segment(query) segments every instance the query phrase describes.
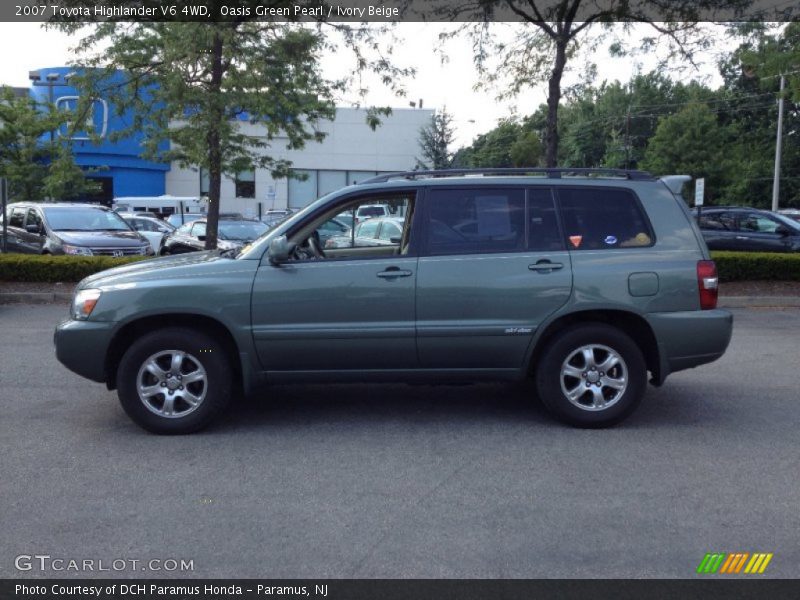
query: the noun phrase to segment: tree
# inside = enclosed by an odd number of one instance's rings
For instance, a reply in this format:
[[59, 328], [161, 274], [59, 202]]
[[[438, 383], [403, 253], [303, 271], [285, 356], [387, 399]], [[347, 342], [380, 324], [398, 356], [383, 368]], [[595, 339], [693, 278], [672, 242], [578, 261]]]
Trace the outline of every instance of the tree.
[[76, 198], [94, 190], [94, 186], [86, 180], [84, 173], [74, 162], [69, 141], [59, 136], [48, 142], [51, 132], [58, 131], [70, 122], [70, 112], [53, 110], [52, 106], [40, 104], [27, 95], [21, 97], [16, 95], [8, 88], [3, 88], [0, 94], [0, 177], [7, 178], [9, 195], [16, 200], [39, 201], [47, 197], [65, 200]]
[[[662, 41], [666, 42], [669, 56], [679, 56], [690, 62], [698, 49], [708, 48], [714, 37], [701, 34], [697, 21], [699, 3], [684, 1], [660, 3], [656, 12], [645, 3], [615, 0], [599, 3], [592, 0], [483, 0], [479, 2], [460, 2], [451, 11], [440, 7], [439, 12], [464, 17], [468, 15], [480, 22], [471, 29], [474, 37], [475, 59], [484, 85], [500, 85], [500, 97], [514, 96], [524, 89], [546, 81], [548, 88], [544, 140], [546, 149], [545, 162], [548, 167], [557, 166], [559, 146], [559, 106], [562, 96], [562, 79], [570, 61], [578, 56], [581, 49], [594, 50], [602, 40], [602, 36], [587, 38], [586, 34], [597, 25], [602, 25], [606, 33], [616, 33], [617, 37], [611, 46], [612, 53], [621, 54], [627, 50], [625, 41], [634, 23], [647, 24], [657, 35], [643, 39], [641, 50], [652, 50]], [[525, 24], [510, 42], [498, 41], [492, 37], [488, 26], [498, 12], [509, 11]], [[710, 3], [718, 8], [742, 4], [737, 0], [715, 0]], [[594, 67], [588, 58], [585, 63], [591, 76]], [[709, 4], [701, 2], [700, 9]]]
[[648, 145], [642, 165], [643, 168], [657, 175], [678, 174], [689, 174], [695, 179], [701, 177], [706, 178], [706, 194], [709, 200], [719, 196], [726, 183], [726, 168], [729, 164], [725, 156], [730, 140], [727, 130], [719, 125], [716, 115], [704, 104], [697, 103], [688, 105], [677, 113], [661, 119], [654, 136]]
[[424, 161], [418, 159], [418, 165], [425, 169], [446, 169], [451, 166], [453, 156], [449, 148], [453, 144], [455, 131], [452, 123], [453, 119], [445, 107], [440, 112], [436, 112], [432, 117], [429, 124], [421, 128], [419, 141]]
[[[255, 167], [269, 168], [274, 177], [289, 176], [290, 161], [273, 159], [267, 152], [276, 135], [286, 136], [288, 149], [300, 149], [309, 141], [321, 141], [325, 135], [317, 128], [320, 121], [335, 116], [334, 93], [344, 90], [345, 82], [325, 79], [319, 68], [321, 53], [337, 50], [317, 26], [242, 19], [199, 23], [151, 22], [123, 23], [111, 21], [94, 25], [91, 33], [83, 38], [78, 48], [85, 58], [75, 84], [84, 90], [82, 97], [87, 101], [99, 94], [112, 101], [119, 113], [132, 112], [131, 128], [118, 136], [141, 130], [145, 136], [144, 157], [177, 162], [182, 166], [199, 166], [209, 173], [209, 199], [206, 249], [216, 249], [221, 182], [223, 175], [232, 176]], [[383, 81], [400, 93], [399, 79], [409, 72], [392, 66], [384, 54], [373, 60], [360, 53], [359, 42], [376, 49], [375, 31], [335, 25], [330, 28], [341, 33], [341, 41], [354, 51], [357, 73], [369, 68], [380, 72]], [[246, 121], [263, 126], [263, 135], [255, 137], [244, 134], [239, 123]], [[71, 33], [80, 31], [82, 23], [63, 23], [58, 26]], [[369, 124], [375, 127], [384, 109], [369, 112]], [[71, 5], [94, 5], [84, 0], [66, 0]], [[268, 3], [274, 7], [287, 7], [289, 3], [280, 0]], [[171, 148], [164, 152], [163, 141], [168, 140]], [[88, 54], [100, 46], [102, 51], [93, 55]]]

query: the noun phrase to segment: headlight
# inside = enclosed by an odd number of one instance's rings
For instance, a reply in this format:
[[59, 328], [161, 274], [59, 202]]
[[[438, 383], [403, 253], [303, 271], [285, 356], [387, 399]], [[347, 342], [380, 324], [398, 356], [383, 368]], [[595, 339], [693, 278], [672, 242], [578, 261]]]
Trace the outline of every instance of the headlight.
[[91, 256], [93, 254], [90, 248], [68, 245], [64, 243], [62, 247], [66, 255], [87, 255]]
[[90, 316], [102, 292], [98, 289], [84, 289], [76, 292], [72, 305], [72, 316], [74, 319], [85, 320]]

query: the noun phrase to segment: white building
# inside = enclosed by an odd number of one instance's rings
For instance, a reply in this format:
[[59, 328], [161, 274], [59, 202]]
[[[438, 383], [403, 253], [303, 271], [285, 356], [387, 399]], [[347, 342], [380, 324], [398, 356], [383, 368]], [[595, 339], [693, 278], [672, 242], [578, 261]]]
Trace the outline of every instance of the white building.
[[[305, 181], [292, 178], [274, 180], [267, 168], [241, 173], [235, 178], [223, 177], [220, 207], [221, 211], [234, 211], [253, 216], [273, 208], [299, 208], [328, 193], [384, 172], [413, 170], [421, 153], [419, 142], [419, 130], [429, 123], [434, 110], [422, 109], [393, 109], [392, 115], [381, 118], [381, 124], [374, 131], [366, 124], [366, 109], [338, 108], [335, 120], [321, 123], [319, 128], [328, 135], [321, 144], [310, 140], [302, 150], [287, 150], [287, 138], [276, 137], [264, 151], [274, 158], [291, 160], [294, 170], [309, 176]], [[199, 197], [207, 195], [208, 175], [199, 169], [183, 169], [174, 163], [166, 174], [166, 193], [170, 195]], [[264, 126], [241, 122], [242, 132], [254, 136], [264, 136]]]

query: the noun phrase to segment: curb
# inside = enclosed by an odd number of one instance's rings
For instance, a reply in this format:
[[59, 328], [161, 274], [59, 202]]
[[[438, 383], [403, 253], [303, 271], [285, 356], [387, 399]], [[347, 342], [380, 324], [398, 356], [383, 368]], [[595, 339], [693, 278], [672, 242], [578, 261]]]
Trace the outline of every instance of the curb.
[[800, 297], [792, 296], [732, 296], [719, 299], [719, 308], [800, 308]]
[[60, 292], [13, 292], [11, 293], [0, 293], [0, 304], [40, 304], [63, 303], [69, 303], [72, 298], [72, 293]]
[[[800, 297], [792, 296], [731, 296], [720, 298], [718, 304], [719, 308], [800, 308]], [[0, 293], [0, 304], [35, 304], [68, 303], [72, 298], [72, 293], [64, 292], [15, 292], [11, 293]]]

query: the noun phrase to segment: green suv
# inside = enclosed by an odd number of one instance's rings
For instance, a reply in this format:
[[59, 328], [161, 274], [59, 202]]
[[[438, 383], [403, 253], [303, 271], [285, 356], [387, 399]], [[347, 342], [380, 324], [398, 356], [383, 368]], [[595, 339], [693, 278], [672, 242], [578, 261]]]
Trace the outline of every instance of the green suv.
[[[576, 169], [493, 170], [412, 172], [381, 176], [322, 197], [241, 250], [201, 252], [140, 262], [87, 277], [77, 286], [70, 317], [56, 328], [55, 339], [57, 358], [72, 371], [117, 390], [124, 410], [141, 427], [157, 433], [188, 433], [210, 424], [235, 395], [247, 394], [269, 383], [320, 382], [534, 380], [538, 396], [555, 417], [574, 426], [599, 427], [615, 424], [631, 414], [642, 398], [648, 381], [659, 386], [670, 373], [714, 361], [726, 351], [732, 332], [732, 314], [716, 308], [718, 278], [705, 243], [679, 193], [685, 175], [656, 179], [643, 172]], [[351, 230], [333, 248], [322, 245], [319, 230], [345, 213], [356, 217], [360, 206], [381, 206], [403, 229], [368, 243]]]

